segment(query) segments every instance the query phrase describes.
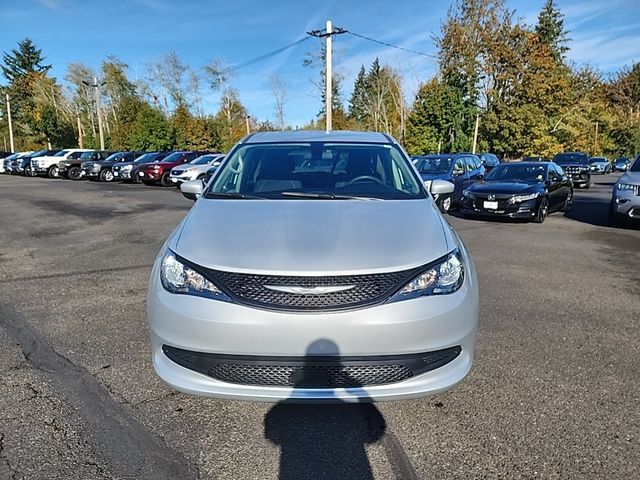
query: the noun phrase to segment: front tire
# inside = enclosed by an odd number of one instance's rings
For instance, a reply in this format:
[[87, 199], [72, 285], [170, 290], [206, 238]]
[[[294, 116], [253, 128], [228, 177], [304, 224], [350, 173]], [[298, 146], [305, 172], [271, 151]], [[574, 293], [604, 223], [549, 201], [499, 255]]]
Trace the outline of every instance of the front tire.
[[573, 200], [573, 190], [571, 190], [567, 196], [564, 203], [562, 208], [561, 211], [566, 213], [570, 211], [572, 206]]
[[549, 208], [549, 202], [547, 197], [544, 197], [541, 201], [533, 221], [540, 224], [544, 222], [548, 214]]
[[437, 204], [438, 207], [442, 214], [443, 213], [448, 213], [450, 210], [452, 205], [452, 201], [451, 196], [446, 196], [438, 199]]
[[114, 178], [113, 172], [109, 169], [104, 169], [100, 171], [99, 179], [100, 181], [105, 182], [111, 182], [115, 179]]
[[59, 167], [56, 165], [52, 165], [47, 171], [47, 176], [50, 178], [58, 178], [59, 176]]
[[159, 182], [161, 186], [165, 187], [169, 187], [171, 185], [170, 178], [170, 172], [165, 172], [161, 177]]
[[81, 176], [81, 168], [75, 166], [68, 169], [68, 178], [75, 181], [80, 180]]

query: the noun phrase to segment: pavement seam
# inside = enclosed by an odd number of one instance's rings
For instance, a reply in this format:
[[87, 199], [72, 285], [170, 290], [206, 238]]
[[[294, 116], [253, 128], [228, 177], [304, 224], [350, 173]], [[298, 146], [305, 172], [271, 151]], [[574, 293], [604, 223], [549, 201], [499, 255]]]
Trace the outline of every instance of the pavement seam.
[[0, 304], [0, 327], [4, 328], [10, 337], [19, 344], [26, 360], [49, 379], [51, 384], [75, 409], [82, 421], [83, 436], [105, 460], [114, 471], [128, 478], [157, 480], [166, 478], [186, 480], [199, 478], [198, 470], [181, 454], [169, 448], [162, 438], [146, 429], [126, 408], [115, 401], [100, 381], [84, 368], [75, 364], [60, 354], [48, 344], [45, 338], [35, 331], [27, 321], [9, 305]]

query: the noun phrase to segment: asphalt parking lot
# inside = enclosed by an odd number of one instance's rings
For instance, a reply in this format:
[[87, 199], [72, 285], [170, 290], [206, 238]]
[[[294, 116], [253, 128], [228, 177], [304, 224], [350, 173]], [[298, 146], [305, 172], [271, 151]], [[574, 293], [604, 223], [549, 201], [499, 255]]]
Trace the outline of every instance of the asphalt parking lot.
[[[619, 175], [597, 176], [593, 189], [576, 191], [574, 210], [567, 215], [553, 213], [542, 225], [465, 219], [448, 216], [473, 254], [480, 278], [482, 303], [475, 365], [469, 377], [454, 391], [426, 399], [370, 405], [301, 406], [219, 401], [185, 395], [168, 389], [154, 374], [150, 360], [145, 313], [145, 295], [150, 267], [163, 241], [192, 205], [174, 189], [2, 176], [0, 186], [0, 478], [31, 479], [271, 479], [299, 479], [638, 478], [640, 468], [640, 229], [607, 227], [607, 209], [612, 186]], [[219, 235], [234, 235], [221, 224]]]

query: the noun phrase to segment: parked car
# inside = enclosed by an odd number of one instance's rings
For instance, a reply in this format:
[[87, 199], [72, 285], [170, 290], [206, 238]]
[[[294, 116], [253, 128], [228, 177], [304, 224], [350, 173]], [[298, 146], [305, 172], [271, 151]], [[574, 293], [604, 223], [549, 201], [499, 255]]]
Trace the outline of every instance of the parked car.
[[4, 162], [8, 157], [13, 155], [13, 153], [9, 152], [0, 152], [0, 173], [5, 173], [5, 172]]
[[221, 161], [225, 156], [222, 154], [206, 154], [196, 158], [187, 164], [176, 166], [170, 170], [170, 181], [178, 186], [183, 182], [198, 179], [204, 180], [207, 170], [211, 167], [215, 167], [219, 166]]
[[572, 206], [573, 196], [573, 186], [571, 181], [557, 164], [550, 162], [520, 162], [508, 164], [502, 164], [490, 172], [483, 181], [474, 183], [464, 190], [461, 206], [462, 215], [469, 216], [479, 215], [526, 219], [532, 220], [537, 223], [543, 223], [548, 214], [555, 211], [568, 212]]
[[13, 168], [13, 164], [14, 160], [18, 159], [33, 152], [28, 151], [26, 152], [17, 152], [7, 157], [3, 160], [3, 165], [4, 173], [7, 174], [11, 174]]
[[72, 180], [78, 180], [82, 178], [83, 174], [81, 166], [84, 162], [91, 161], [96, 161], [103, 160], [110, 156], [113, 152], [105, 151], [90, 150], [81, 153], [79, 157], [73, 159], [68, 158], [58, 163], [58, 172], [59, 176], [68, 178]]
[[485, 169], [482, 165], [480, 160], [477, 156], [470, 154], [434, 154], [420, 157], [415, 164], [422, 178], [425, 182], [429, 182], [438, 179], [449, 181], [455, 185], [455, 189], [452, 195], [435, 199], [441, 211], [446, 212], [455, 206], [458, 205], [462, 197], [462, 191], [470, 184], [483, 178], [485, 174]]
[[610, 161], [605, 157], [592, 157], [589, 159], [590, 165], [590, 172], [593, 174], [604, 174], [611, 173], [613, 167]]
[[82, 175], [91, 180], [96, 180], [106, 182], [110, 182], [115, 179], [112, 169], [115, 164], [118, 163], [132, 162], [144, 152], [130, 152], [124, 151], [122, 152], [115, 152], [103, 160], [90, 161], [86, 161], [81, 164], [82, 171]]
[[522, 159], [522, 162], [547, 162], [550, 160], [549, 159], [544, 157], [538, 156], [527, 156]]
[[137, 176], [132, 174], [133, 168], [141, 164], [159, 162], [172, 152], [146, 152], [136, 158], [132, 161], [124, 162], [120, 162], [114, 165], [112, 169], [114, 176], [114, 180], [120, 180], [126, 183], [135, 182], [139, 182]]
[[554, 162], [561, 167], [566, 174], [572, 181], [575, 186], [588, 189], [591, 185], [590, 164], [588, 154], [581, 152], [565, 152], [554, 155], [553, 162]]
[[[478, 286], [474, 265], [462, 241], [442, 216], [402, 148], [389, 136], [371, 132], [260, 132], [246, 137], [232, 149], [219, 172], [205, 189], [200, 180], [182, 183], [181, 191], [200, 196], [185, 219], [169, 237], [152, 270], [147, 301], [154, 366], [158, 375], [173, 388], [193, 394], [232, 399], [302, 402], [382, 401], [431, 395], [452, 388], [466, 376], [472, 364], [478, 315]], [[442, 193], [453, 191], [451, 183], [434, 179], [431, 188]], [[299, 157], [309, 158], [303, 172], [296, 166]], [[219, 235], [221, 227], [234, 235]], [[331, 172], [324, 168], [331, 161]]]
[[625, 220], [640, 222], [640, 156], [638, 156], [625, 174], [615, 184], [613, 191], [609, 209], [609, 215], [610, 223], [614, 225], [620, 224]]
[[57, 178], [59, 175], [59, 163], [62, 161], [67, 161], [79, 159], [80, 156], [85, 152], [91, 152], [91, 149], [63, 149], [52, 155], [44, 155], [34, 159], [32, 159], [31, 168], [36, 175], [48, 176], [50, 178]]
[[12, 161], [12, 174], [18, 174], [26, 176], [31, 176], [31, 158], [38, 157], [44, 155], [48, 150], [37, 150], [39, 151], [28, 152]]
[[159, 184], [165, 187], [172, 185], [170, 178], [170, 172], [173, 167], [187, 163], [204, 154], [210, 152], [181, 151], [177, 151], [170, 154], [160, 161], [152, 163], [146, 163], [138, 165], [132, 170], [132, 175], [136, 175], [141, 181], [147, 185]]
[[614, 161], [614, 165], [615, 171], [626, 172], [631, 162], [629, 158], [623, 157], [619, 157], [621, 158], [618, 158]]
[[495, 154], [489, 153], [483, 153], [477, 156], [480, 158], [481, 162], [485, 169], [485, 173], [489, 172], [495, 167], [501, 163], [499, 159]]

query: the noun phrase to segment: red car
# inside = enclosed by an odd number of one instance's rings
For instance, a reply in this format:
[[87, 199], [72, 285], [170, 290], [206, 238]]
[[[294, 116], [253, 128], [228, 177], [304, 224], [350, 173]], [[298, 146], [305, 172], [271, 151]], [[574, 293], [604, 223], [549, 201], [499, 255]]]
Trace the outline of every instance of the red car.
[[209, 152], [183, 151], [177, 151], [168, 155], [159, 162], [140, 164], [133, 169], [131, 174], [133, 178], [137, 178], [147, 185], [153, 185], [158, 184], [167, 187], [172, 185], [169, 178], [170, 172], [173, 167], [192, 161], [197, 157]]

